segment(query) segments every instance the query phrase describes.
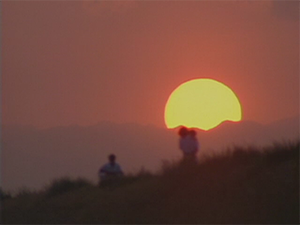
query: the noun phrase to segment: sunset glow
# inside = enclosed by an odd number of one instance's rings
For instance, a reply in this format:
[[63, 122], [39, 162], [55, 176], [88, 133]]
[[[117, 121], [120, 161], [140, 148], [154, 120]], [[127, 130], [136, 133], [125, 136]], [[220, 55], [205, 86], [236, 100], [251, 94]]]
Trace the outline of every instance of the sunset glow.
[[174, 128], [179, 126], [183, 126], [197, 128], [207, 130], [214, 128], [224, 121], [240, 121], [242, 117], [242, 112], [240, 103], [234, 92], [228, 87], [222, 83], [211, 79], [194, 79], [196, 80], [191, 80], [182, 84], [172, 92], [165, 106], [165, 121], [167, 128]]

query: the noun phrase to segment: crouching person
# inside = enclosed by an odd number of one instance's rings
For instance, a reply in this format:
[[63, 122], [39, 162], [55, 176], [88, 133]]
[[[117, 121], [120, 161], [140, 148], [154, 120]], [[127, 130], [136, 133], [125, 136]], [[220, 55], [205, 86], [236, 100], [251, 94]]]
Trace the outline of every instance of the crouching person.
[[100, 168], [98, 172], [99, 180], [99, 186], [102, 187], [111, 187], [118, 186], [118, 184], [120, 180], [123, 176], [123, 172], [119, 164], [117, 163], [116, 162], [116, 156], [113, 154], [112, 154], [108, 156], [108, 158], [109, 162]]

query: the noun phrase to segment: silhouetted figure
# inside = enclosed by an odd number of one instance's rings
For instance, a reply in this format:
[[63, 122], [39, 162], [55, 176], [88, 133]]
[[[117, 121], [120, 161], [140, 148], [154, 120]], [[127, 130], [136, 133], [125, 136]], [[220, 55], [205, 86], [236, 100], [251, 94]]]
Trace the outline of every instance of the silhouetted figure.
[[196, 131], [194, 130], [190, 130], [185, 127], [182, 127], [179, 131], [180, 138], [179, 142], [179, 146], [183, 153], [183, 159], [184, 161], [195, 162], [197, 161], [196, 156], [199, 148], [199, 144], [196, 135]]
[[110, 161], [99, 169], [98, 174], [100, 180], [99, 184], [100, 186], [107, 185], [111, 184], [117, 181], [123, 174], [123, 172], [119, 164], [116, 163], [116, 156], [113, 154], [112, 154], [108, 156], [108, 159]]

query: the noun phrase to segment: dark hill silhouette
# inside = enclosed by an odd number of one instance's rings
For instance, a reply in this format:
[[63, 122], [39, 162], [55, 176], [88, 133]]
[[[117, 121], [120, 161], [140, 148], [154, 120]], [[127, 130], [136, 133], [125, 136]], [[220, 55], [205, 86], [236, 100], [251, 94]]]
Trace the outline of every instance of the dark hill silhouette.
[[299, 142], [293, 143], [282, 143], [258, 149], [236, 148], [232, 151], [209, 158], [198, 165], [192, 165], [176, 163], [165, 164], [162, 171], [158, 174], [152, 175], [144, 172], [138, 175], [125, 177], [121, 183], [100, 188], [82, 179], [75, 179], [65, 178], [55, 180], [47, 187], [36, 192], [21, 192], [18, 196], [11, 198], [4, 198], [2, 206], [2, 223], [7, 224], [299, 224]]
[[[134, 124], [118, 124], [107, 122], [102, 122], [93, 126], [78, 126], [56, 127], [42, 130], [27, 126], [2, 126], [2, 188], [11, 190], [25, 186], [32, 188], [39, 188], [52, 179], [65, 175], [73, 177], [83, 176], [96, 182], [97, 177], [96, 172], [100, 166], [105, 162], [108, 154], [115, 153], [125, 172], [133, 172], [138, 170], [142, 167], [151, 171], [155, 171], [161, 166], [162, 160], [174, 160], [182, 156], [178, 148], [178, 137], [176, 131], [169, 130], [152, 126], [146, 126]], [[238, 123], [226, 122], [209, 132], [199, 131], [198, 135], [201, 145], [200, 156], [212, 152], [219, 152], [234, 144], [245, 146], [250, 144], [261, 145], [283, 140], [299, 138], [299, 117], [287, 120], [264, 126], [254, 122], [246, 121]]]

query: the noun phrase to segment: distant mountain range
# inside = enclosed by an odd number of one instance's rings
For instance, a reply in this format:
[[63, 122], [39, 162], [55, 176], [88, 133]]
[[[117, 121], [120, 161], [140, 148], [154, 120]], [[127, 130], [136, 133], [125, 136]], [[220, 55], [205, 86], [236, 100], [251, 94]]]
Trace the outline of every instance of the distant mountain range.
[[258, 146], [270, 144], [277, 142], [299, 139], [299, 117], [300, 116], [296, 117], [280, 120], [270, 124], [264, 125], [251, 121], [242, 121], [237, 123], [229, 122], [224, 122], [219, 126], [209, 132], [201, 132], [199, 137], [202, 141], [205, 148], [209, 148], [218, 151], [231, 146], [238, 145], [253, 145]]
[[[35, 188], [41, 188], [53, 179], [64, 176], [77, 177], [84, 177], [93, 181], [97, 181], [97, 169], [106, 162], [108, 154], [115, 153], [119, 162], [123, 168], [125, 173], [136, 172], [142, 168], [152, 171], [157, 171], [161, 166], [163, 160], [177, 160], [182, 156], [178, 146], [178, 139], [177, 130], [169, 130], [152, 126], [145, 126], [132, 123], [126, 124], [119, 124], [108, 122], [102, 122], [92, 126], [77, 126], [57, 127], [46, 129], [38, 129], [28, 126], [2, 126], [2, 150], [1, 154], [2, 168], [1, 187], [7, 190], [15, 190], [22, 187]], [[200, 155], [218, 152], [235, 145], [266, 145], [276, 142], [299, 139], [299, 116], [266, 125], [262, 125], [251, 121], [243, 121], [238, 123], [230, 122], [225, 122], [210, 131], [198, 131], [198, 138], [201, 145]]]

